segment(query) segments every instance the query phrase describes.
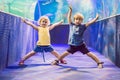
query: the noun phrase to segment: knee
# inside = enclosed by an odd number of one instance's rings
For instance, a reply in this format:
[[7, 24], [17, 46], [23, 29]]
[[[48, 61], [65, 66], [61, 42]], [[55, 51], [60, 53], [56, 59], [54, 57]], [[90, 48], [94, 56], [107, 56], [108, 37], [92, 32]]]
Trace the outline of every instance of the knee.
[[94, 55], [90, 52], [85, 54], [88, 56], [90, 56]]
[[35, 52], [31, 52], [31, 55], [35, 55]]

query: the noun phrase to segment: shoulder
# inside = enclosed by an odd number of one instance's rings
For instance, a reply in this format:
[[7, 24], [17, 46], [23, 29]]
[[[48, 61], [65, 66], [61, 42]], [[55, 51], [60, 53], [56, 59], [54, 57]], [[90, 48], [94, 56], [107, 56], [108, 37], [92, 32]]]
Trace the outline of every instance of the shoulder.
[[86, 27], [86, 24], [84, 23], [80, 25], [83, 27]]
[[38, 26], [37, 25], [38, 29], [42, 28], [39, 26]]

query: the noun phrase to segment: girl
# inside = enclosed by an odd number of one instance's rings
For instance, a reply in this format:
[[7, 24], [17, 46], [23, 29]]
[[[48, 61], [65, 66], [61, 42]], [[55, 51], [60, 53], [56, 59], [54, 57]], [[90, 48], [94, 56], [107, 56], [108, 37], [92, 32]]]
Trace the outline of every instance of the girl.
[[[50, 25], [50, 21], [48, 17], [47, 16], [44, 16], [40, 17], [40, 19], [38, 21], [39, 26], [37, 26], [30, 22], [24, 19], [22, 19], [23, 22], [29, 25], [34, 28], [34, 29], [38, 31], [38, 39], [37, 44], [34, 50], [33, 50], [27, 54], [20, 60], [19, 65], [24, 65], [24, 61], [26, 60], [38, 52], [49, 52], [53, 54], [56, 58], [59, 58], [59, 54], [51, 47], [50, 39], [50, 35], [49, 31], [56, 27], [57, 26], [63, 23], [63, 21], [58, 22], [50, 26], [48, 25]], [[60, 59], [61, 63], [66, 64], [66, 61], [65, 60], [61, 60]]]

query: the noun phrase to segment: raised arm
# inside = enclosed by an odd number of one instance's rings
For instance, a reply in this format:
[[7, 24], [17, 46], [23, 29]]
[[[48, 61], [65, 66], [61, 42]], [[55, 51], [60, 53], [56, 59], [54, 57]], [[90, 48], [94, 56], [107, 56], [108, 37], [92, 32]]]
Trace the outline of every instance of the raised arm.
[[85, 24], [86, 26], [87, 27], [95, 22], [96, 22], [99, 17], [98, 13], [95, 18]]
[[50, 26], [49, 30], [51, 30], [56, 27], [62, 24], [63, 22], [63, 20], [59, 21], [61, 22], [54, 23], [54, 24]]
[[72, 12], [72, 8], [73, 7], [69, 6], [68, 17], [68, 23], [70, 24], [72, 22], [71, 18]]
[[22, 21], [27, 24], [31, 26], [35, 29], [38, 30], [38, 27], [32, 23], [23, 18], [21, 18]]

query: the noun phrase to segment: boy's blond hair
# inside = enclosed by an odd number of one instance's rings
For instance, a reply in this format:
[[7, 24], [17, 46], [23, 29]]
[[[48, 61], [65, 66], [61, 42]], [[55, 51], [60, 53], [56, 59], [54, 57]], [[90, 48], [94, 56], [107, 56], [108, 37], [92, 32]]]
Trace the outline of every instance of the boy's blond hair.
[[48, 17], [46, 16], [41, 16], [38, 21], [38, 23], [39, 25], [42, 19], [43, 21], [43, 19], [48, 21], [48, 25], [50, 25], [50, 21]]
[[82, 20], [84, 19], [84, 16], [80, 13], [76, 13], [74, 16], [74, 21], [77, 17], [78, 18]]

